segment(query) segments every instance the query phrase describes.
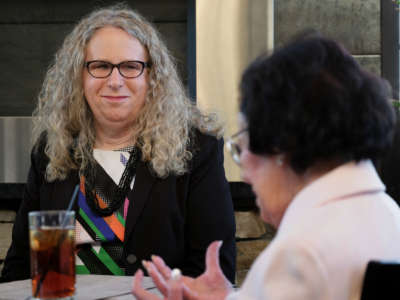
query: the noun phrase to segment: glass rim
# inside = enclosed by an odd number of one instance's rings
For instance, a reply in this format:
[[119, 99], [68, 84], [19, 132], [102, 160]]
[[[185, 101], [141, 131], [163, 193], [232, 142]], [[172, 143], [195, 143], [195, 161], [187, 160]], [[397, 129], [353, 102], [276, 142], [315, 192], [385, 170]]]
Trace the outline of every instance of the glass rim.
[[70, 215], [75, 215], [75, 211], [73, 210], [67, 211], [69, 210], [43, 210], [39, 211], [31, 211], [27, 214], [30, 216], [34, 216], [47, 215], [55, 215], [59, 214]]

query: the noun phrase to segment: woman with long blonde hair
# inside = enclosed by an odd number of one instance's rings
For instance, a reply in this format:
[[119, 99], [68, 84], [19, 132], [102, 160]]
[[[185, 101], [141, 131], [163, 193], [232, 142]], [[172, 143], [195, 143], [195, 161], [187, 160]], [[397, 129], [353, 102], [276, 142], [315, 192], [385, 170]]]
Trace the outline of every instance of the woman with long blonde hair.
[[234, 232], [235, 228], [231, 198], [223, 167], [222, 128], [215, 116], [202, 113], [189, 99], [178, 76], [174, 61], [154, 26], [127, 6], [119, 5], [97, 10], [82, 19], [65, 39], [46, 75], [34, 115], [32, 163], [23, 199], [13, 230], [13, 239], [2, 274], [3, 280], [15, 280], [29, 277], [29, 246], [27, 215], [32, 210], [66, 209], [75, 185], [80, 184], [80, 191], [75, 204], [77, 222], [76, 229], [77, 244], [82, 244], [76, 258], [77, 273], [131, 275], [141, 266], [141, 261], [155, 253], [164, 257], [169, 264], [180, 268], [188, 275], [195, 276], [204, 272], [204, 258], [207, 245], [216, 239], [225, 241], [222, 251], [222, 267], [230, 280], [234, 280], [235, 258]]

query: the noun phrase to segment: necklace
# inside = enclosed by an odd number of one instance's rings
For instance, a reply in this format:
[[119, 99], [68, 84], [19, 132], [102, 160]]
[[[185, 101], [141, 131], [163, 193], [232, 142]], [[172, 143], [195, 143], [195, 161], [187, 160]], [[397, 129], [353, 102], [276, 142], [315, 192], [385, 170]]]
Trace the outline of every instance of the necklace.
[[140, 157], [140, 152], [135, 146], [130, 152], [130, 156], [120, 180], [118, 186], [114, 185], [111, 186], [110, 201], [109, 206], [102, 208], [99, 203], [98, 199], [96, 195], [95, 187], [96, 177], [96, 166], [89, 165], [84, 171], [85, 183], [85, 193], [86, 201], [88, 205], [92, 211], [100, 216], [104, 217], [112, 215], [122, 204], [126, 196], [129, 191], [132, 180], [136, 173], [137, 162], [139, 161]]

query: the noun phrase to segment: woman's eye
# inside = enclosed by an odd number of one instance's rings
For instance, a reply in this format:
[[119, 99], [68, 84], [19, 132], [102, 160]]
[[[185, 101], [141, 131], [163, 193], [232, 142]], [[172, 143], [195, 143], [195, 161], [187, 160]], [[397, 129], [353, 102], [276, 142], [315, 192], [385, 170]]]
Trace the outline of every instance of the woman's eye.
[[95, 65], [94, 68], [99, 69], [108, 69], [109, 67], [109, 65], [105, 64], [98, 64], [100, 65]]
[[128, 64], [124, 64], [123, 67], [129, 69], [136, 69], [134, 70], [140, 69], [140, 64], [136, 63], [130, 63]]
[[93, 70], [108, 70], [110, 68], [109, 64], [108, 64], [104, 62], [95, 62], [90, 64], [90, 69]]

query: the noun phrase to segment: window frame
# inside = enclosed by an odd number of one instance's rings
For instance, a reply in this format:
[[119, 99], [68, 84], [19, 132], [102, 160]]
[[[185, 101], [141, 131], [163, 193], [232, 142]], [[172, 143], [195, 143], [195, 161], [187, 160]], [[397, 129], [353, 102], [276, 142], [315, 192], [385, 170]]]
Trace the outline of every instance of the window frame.
[[392, 88], [392, 95], [393, 99], [399, 100], [399, 74], [400, 70], [399, 57], [399, 5], [390, 0], [381, 0], [381, 74], [390, 84]]

